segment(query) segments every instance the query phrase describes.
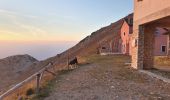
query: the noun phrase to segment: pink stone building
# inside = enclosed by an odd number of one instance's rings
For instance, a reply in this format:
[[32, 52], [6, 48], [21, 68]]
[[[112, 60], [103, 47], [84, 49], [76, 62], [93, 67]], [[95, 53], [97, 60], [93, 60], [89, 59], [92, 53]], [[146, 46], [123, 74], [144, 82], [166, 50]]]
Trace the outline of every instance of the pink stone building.
[[[125, 18], [121, 27], [120, 31], [116, 37], [111, 41], [103, 41], [100, 45], [100, 49], [99, 49], [100, 54], [112, 54], [110, 53], [121, 54], [132, 55], [134, 58], [133, 54], [136, 53], [132, 49], [138, 45], [138, 40], [133, 38], [133, 15], [132, 13], [129, 17]], [[153, 49], [153, 56], [166, 56], [168, 55], [169, 39], [169, 35], [164, 34], [167, 33], [167, 30], [161, 27], [158, 27], [154, 29], [152, 34], [154, 34], [154, 39], [153, 44], [154, 42]], [[149, 42], [143, 42], [146, 44], [151, 43]]]
[[[164, 29], [162, 28], [157, 27], [159, 28], [156, 28], [155, 33], [155, 37], [154, 52], [154, 56], [167, 56], [168, 54], [167, 49], [168, 51], [169, 43], [168, 45], [169, 36], [164, 33], [168, 32]], [[121, 53], [124, 54], [131, 55], [131, 45], [132, 43], [131, 38], [133, 31], [133, 24], [128, 24], [128, 23], [125, 19], [124, 22], [121, 28]]]
[[126, 54], [131, 55], [131, 45], [130, 47], [131, 43], [131, 37], [133, 26], [133, 16], [129, 17], [131, 18], [125, 19], [124, 18], [124, 22], [121, 28], [121, 35], [120, 33], [121, 37], [121, 42], [122, 40], [121, 47], [121, 52], [122, 54]]
[[111, 53], [111, 49], [110, 44], [108, 41], [104, 41], [100, 43], [99, 52], [101, 55], [105, 55]]
[[[128, 19], [124, 19], [123, 26], [122, 24], [121, 30], [121, 34], [120, 32], [121, 38], [121, 53], [124, 54], [131, 55], [131, 50], [132, 52], [131, 48], [132, 42], [131, 40], [133, 39], [131, 39], [133, 31], [133, 16], [129, 17]], [[154, 52], [154, 56], [167, 56], [168, 52], [166, 51], [168, 51], [169, 43], [168, 44], [169, 40], [168, 42], [169, 38], [169, 36], [165, 34], [167, 31], [165, 29], [157, 27], [155, 30], [155, 37]]]
[[155, 34], [155, 38], [154, 51], [154, 55], [157, 56], [167, 56], [168, 54], [167, 50], [168, 50], [169, 45], [168, 44], [169, 40], [168, 42], [169, 38], [169, 36], [164, 34], [165, 32], [166, 34], [166, 30], [162, 28], [156, 28]]
[[131, 55], [131, 36], [133, 29], [133, 14], [131, 14], [126, 18], [124, 19], [123, 23], [119, 32], [117, 36], [115, 37], [114, 38], [112, 41], [104, 41], [101, 43], [100, 44], [99, 52], [103, 55], [104, 54], [112, 54], [110, 53], [117, 54], [124, 54]]
[[121, 51], [122, 43], [122, 41], [120, 35], [119, 35], [115, 37], [114, 38], [112, 44], [112, 52], [115, 53], [121, 53], [122, 49]]

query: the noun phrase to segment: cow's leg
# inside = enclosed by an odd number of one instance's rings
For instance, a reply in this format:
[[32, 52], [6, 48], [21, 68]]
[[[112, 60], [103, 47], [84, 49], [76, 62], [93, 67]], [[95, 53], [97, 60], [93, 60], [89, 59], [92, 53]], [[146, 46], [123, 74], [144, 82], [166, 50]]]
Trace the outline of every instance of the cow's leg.
[[68, 70], [70, 70], [70, 65], [68, 65]]
[[76, 67], [74, 63], [74, 65], [74, 70]]
[[70, 65], [70, 69], [72, 69], [72, 65]]
[[77, 68], [77, 62], [75, 65], [75, 68]]
[[74, 69], [74, 63], [72, 66], [72, 69]]

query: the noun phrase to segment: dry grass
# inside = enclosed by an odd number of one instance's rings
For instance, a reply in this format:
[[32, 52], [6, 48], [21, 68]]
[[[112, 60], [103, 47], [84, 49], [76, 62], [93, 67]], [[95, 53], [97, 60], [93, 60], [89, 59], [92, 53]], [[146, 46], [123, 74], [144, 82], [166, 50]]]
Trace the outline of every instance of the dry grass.
[[[99, 79], [106, 78], [103, 76], [102, 75], [108, 74], [109, 73], [110, 76], [110, 78], [121, 79], [142, 83], [147, 80], [144, 78], [146, 77], [141, 76], [137, 71], [131, 68], [129, 68], [131, 67], [124, 64], [127, 63], [131, 62], [131, 60], [130, 56], [120, 55], [101, 56], [99, 55], [94, 55], [86, 57], [87, 64], [88, 63], [94, 63], [100, 66], [101, 66], [103, 67], [99, 67], [96, 69], [91, 71], [91, 74], [93, 74], [93, 76]], [[110, 73], [108, 72], [112, 72], [113, 73]], [[100, 73], [102, 74], [97, 74]]]
[[95, 55], [90, 55], [92, 56], [85, 57], [86, 61], [86, 62], [95, 63], [106, 63], [104, 64], [113, 63], [121, 63], [130, 62], [131, 60], [129, 56], [121, 55], [109, 55], [105, 56]]
[[53, 89], [55, 84], [55, 79], [54, 79], [48, 82], [40, 89], [40, 92], [37, 96], [36, 94], [32, 97], [33, 98], [29, 100], [42, 100], [44, 98], [49, 96]]
[[[126, 100], [127, 95], [138, 98], [141, 98], [141, 100], [148, 100], [161, 97], [162, 98], [167, 97], [162, 94], [167, 93], [169, 93], [167, 88], [164, 83], [159, 82], [159, 81], [149, 77], [149, 76], [142, 74], [135, 70], [130, 68], [131, 67], [124, 64], [131, 61], [129, 56], [121, 55], [104, 56], [96, 55], [92, 55], [87, 57], [83, 57], [82, 59], [84, 59], [84, 64], [90, 64], [84, 66], [81, 64], [79, 69], [74, 70], [70, 71], [62, 71], [60, 75], [57, 77], [60, 78], [54, 81], [55, 86], [51, 85], [50, 86], [50, 87], [46, 86], [47, 91], [51, 86], [54, 90], [49, 97], [45, 98], [45, 100], [56, 100], [54, 99], [59, 98], [62, 100], [78, 100], [85, 96], [85, 98], [89, 96], [93, 96], [92, 97], [97, 95], [97, 97], [106, 98], [110, 96], [114, 97], [118, 95]], [[161, 90], [161, 94], [156, 92], [152, 92], [155, 91], [159, 91]], [[162, 87], [163, 87], [167, 91], [162, 91]], [[105, 100], [112, 100], [113, 98], [109, 99], [102, 99]], [[43, 100], [42, 98], [40, 99], [36, 99], [39, 100]], [[93, 100], [91, 99], [84, 99], [87, 100]], [[48, 93], [50, 92], [46, 92], [44, 93]], [[88, 92], [91, 91], [93, 92]]]
[[169, 57], [161, 56], [156, 56], [154, 59], [155, 65], [158, 66], [167, 66], [168, 67], [169, 66], [170, 68], [170, 58]]
[[42, 100], [50, 95], [50, 94], [54, 89], [56, 84], [56, 80], [59, 80], [60, 79], [60, 75], [67, 74], [71, 72], [73, 70], [71, 69], [69, 70], [62, 70], [57, 72], [58, 74], [57, 73], [58, 76], [57, 77], [52, 79], [52, 80], [49, 81], [44, 84], [42, 88], [41, 86], [40, 92], [38, 95], [34, 95], [33, 94], [32, 99], [29, 100]]

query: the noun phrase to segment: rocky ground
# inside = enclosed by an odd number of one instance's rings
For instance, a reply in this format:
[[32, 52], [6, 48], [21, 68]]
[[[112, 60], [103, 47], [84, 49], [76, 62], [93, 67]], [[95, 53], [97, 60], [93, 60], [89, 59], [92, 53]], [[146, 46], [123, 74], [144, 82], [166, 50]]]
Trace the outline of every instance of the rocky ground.
[[52, 93], [50, 93], [49, 97], [45, 98], [45, 100], [169, 100], [170, 96], [170, 84], [166, 83], [163, 82], [155, 78], [151, 78], [151, 77], [141, 73], [128, 67], [125, 63], [129, 62], [130, 58], [127, 56], [122, 56], [118, 55], [120, 56], [94, 56], [88, 57], [87, 62], [90, 64], [82, 65], [79, 68], [65, 74], [59, 75], [58, 77], [53, 84], [53, 88]]

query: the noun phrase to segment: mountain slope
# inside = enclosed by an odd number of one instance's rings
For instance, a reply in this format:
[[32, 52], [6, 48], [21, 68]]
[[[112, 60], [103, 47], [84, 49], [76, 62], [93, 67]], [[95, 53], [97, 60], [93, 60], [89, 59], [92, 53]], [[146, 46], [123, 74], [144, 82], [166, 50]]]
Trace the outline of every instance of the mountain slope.
[[[34, 58], [28, 55], [15, 55], [17, 56], [12, 56], [2, 59], [0, 59], [0, 72], [1, 70], [0, 77], [0, 88], [1, 92], [4, 88], [8, 88], [11, 84], [17, 83], [18, 81], [22, 81], [21, 80], [26, 78], [27, 76], [28, 78], [28, 75], [24, 75], [24, 73], [28, 73], [29, 70], [31, 65], [35, 64], [39, 61]], [[30, 74], [32, 73], [30, 72], [29, 72]]]
[[53, 62], [57, 64], [60, 63], [67, 62], [67, 58], [69, 54], [69, 58], [74, 58], [76, 56], [80, 57], [83, 56], [87, 56], [92, 54], [96, 54], [98, 52], [98, 48], [99, 48], [101, 42], [105, 41], [109, 41], [107, 42], [114, 40], [118, 38], [120, 38], [120, 30], [122, 25], [125, 18], [129, 18], [129, 17], [133, 16], [133, 14], [129, 14], [129, 15], [121, 19], [116, 22], [111, 24], [108, 26], [104, 27], [100, 29], [95, 32], [94, 32], [89, 36], [88, 36], [79, 42], [78, 44], [64, 52], [54, 57], [48, 59], [45, 61], [49, 61], [48, 60]]

